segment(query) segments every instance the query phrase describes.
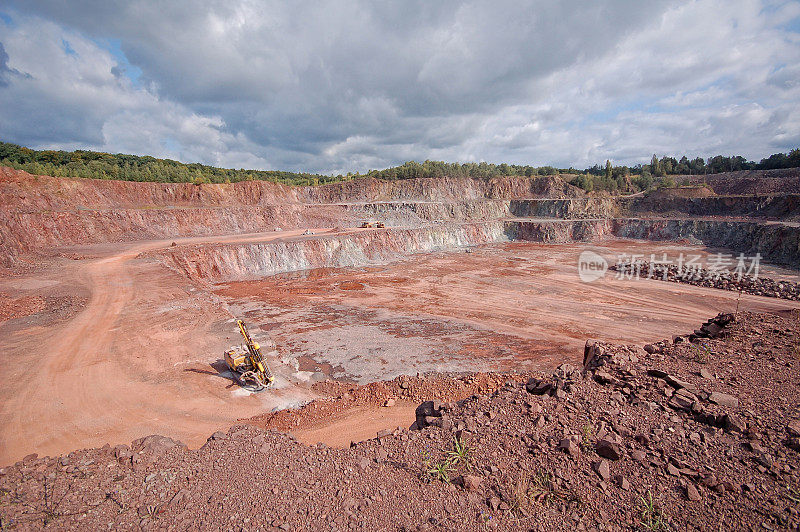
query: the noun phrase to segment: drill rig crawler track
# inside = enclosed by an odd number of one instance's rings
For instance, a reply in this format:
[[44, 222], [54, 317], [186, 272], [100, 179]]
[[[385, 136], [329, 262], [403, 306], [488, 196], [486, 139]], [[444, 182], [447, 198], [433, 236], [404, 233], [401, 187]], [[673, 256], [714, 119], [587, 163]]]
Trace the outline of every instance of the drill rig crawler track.
[[225, 361], [231, 371], [236, 374], [239, 382], [242, 386], [250, 386], [256, 391], [263, 390], [274, 383], [274, 378], [263, 356], [260, 345], [252, 339], [243, 321], [237, 319], [236, 322], [245, 341], [246, 350], [233, 348], [225, 352]]

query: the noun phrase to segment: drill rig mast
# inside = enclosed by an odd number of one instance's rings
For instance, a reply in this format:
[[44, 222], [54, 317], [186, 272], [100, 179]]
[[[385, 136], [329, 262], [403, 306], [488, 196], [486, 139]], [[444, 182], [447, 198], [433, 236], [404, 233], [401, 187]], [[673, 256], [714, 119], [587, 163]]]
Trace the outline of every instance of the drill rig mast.
[[243, 321], [237, 319], [236, 322], [239, 328], [241, 334], [245, 341], [246, 351], [235, 349], [231, 349], [225, 352], [225, 360], [228, 366], [234, 373], [238, 374], [238, 381], [244, 386], [250, 384], [254, 386], [257, 391], [263, 389], [274, 383], [274, 378], [263, 356], [260, 345], [252, 339]]

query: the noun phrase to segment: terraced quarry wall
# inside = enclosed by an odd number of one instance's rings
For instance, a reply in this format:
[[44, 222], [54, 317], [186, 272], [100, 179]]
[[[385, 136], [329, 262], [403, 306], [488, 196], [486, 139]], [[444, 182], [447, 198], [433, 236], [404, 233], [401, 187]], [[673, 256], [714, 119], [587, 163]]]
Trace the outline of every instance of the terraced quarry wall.
[[552, 243], [581, 242], [590, 242], [610, 237], [660, 241], [671, 241], [685, 239], [697, 239], [707, 246], [715, 248], [723, 248], [752, 256], [758, 253], [766, 260], [791, 266], [797, 268], [800, 264], [800, 226], [783, 224], [745, 221], [617, 218], [613, 219], [573, 220], [523, 220], [506, 222], [506, 233], [510, 239]]
[[36, 176], [4, 167], [0, 171], [0, 262], [10, 266], [18, 254], [60, 246], [206, 235], [273, 231], [277, 228], [289, 229], [354, 224], [365, 217], [381, 216], [394, 226], [420, 226], [424, 221], [453, 220], [465, 221], [498, 219], [509, 216], [508, 199], [533, 196], [578, 197], [583, 193], [558, 178], [436, 179], [418, 179], [390, 182], [367, 179], [317, 187], [289, 187], [263, 181], [216, 185], [145, 183]]
[[620, 205], [622, 209], [632, 213], [679, 213], [684, 215], [701, 216], [738, 216], [765, 217], [783, 219], [800, 218], [800, 194], [787, 194], [785, 195], [754, 195], [714, 196], [698, 198], [664, 197], [655, 198], [647, 197], [620, 200]]
[[462, 248], [500, 242], [507, 240], [503, 222], [494, 221], [474, 224], [450, 224], [409, 229], [388, 229], [379, 231], [340, 235], [317, 235], [303, 240], [281, 241], [247, 244], [182, 246], [159, 253], [170, 267], [178, 270], [192, 278], [212, 282], [254, 279], [274, 274], [319, 268], [357, 267], [387, 263], [413, 254], [440, 251], [451, 251]]
[[[289, 243], [243, 244], [185, 251], [185, 256], [169, 255], [171, 265], [204, 278], [223, 279], [256, 276], [315, 267], [357, 266], [393, 260], [407, 254], [514, 240], [550, 242], [591, 241], [612, 237], [663, 240], [694, 238], [707, 245], [750, 254], [759, 253], [766, 259], [794, 266], [800, 264], [800, 238], [797, 223], [767, 223], [770, 219], [793, 220], [800, 218], [800, 193], [775, 194], [782, 184], [791, 193], [797, 172], [764, 172], [760, 183], [757, 175], [743, 176], [743, 188], [771, 190], [771, 194], [687, 197], [662, 191], [638, 197], [587, 196], [558, 177], [524, 178], [510, 177], [487, 180], [442, 178], [396, 181], [358, 180], [317, 187], [289, 187], [267, 182], [249, 182], [221, 185], [142, 183], [35, 176], [0, 167], [0, 263], [12, 266], [20, 253], [46, 251], [61, 246], [262, 232], [292, 229], [352, 227], [367, 217], [385, 220], [389, 229], [366, 234], [324, 235]], [[717, 189], [732, 188], [723, 176], [708, 176]]]
[[524, 218], [560, 218], [564, 219], [607, 218], [618, 216], [620, 212], [620, 204], [617, 199], [609, 197], [584, 197], [569, 199], [533, 199], [511, 200], [509, 204], [509, 210], [513, 216]]

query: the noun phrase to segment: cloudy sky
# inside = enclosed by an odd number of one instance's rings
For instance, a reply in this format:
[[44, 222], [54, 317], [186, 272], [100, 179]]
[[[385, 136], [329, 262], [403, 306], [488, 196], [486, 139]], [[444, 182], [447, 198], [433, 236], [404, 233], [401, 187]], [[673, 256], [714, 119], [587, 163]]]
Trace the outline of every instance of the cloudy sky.
[[686, 2], [659, 0], [400, 1], [348, 0], [288, 1], [204, 0], [160, 2], [143, 0], [0, 0], [0, 140], [41, 148], [84, 149], [152, 155], [227, 167], [342, 172], [382, 168], [410, 160], [480, 161], [585, 167], [609, 158], [617, 164], [646, 162], [653, 153], [694, 155], [739, 154], [755, 159], [800, 145], [800, 1], [743, 0], [701, 0]]

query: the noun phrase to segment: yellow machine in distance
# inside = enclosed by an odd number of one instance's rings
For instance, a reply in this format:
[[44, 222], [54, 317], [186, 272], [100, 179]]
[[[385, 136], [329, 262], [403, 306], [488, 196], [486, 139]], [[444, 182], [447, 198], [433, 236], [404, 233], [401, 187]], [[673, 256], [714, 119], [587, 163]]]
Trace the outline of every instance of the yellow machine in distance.
[[230, 349], [225, 352], [225, 362], [231, 370], [238, 375], [238, 379], [242, 387], [251, 384], [257, 390], [263, 389], [274, 383], [274, 378], [263, 356], [260, 345], [252, 339], [243, 321], [237, 318], [236, 322], [245, 341], [246, 350], [236, 349], [237, 348]]
[[384, 222], [380, 221], [375, 222], [371, 221], [364, 221], [360, 226], [360, 228], [384, 228], [385, 226]]

